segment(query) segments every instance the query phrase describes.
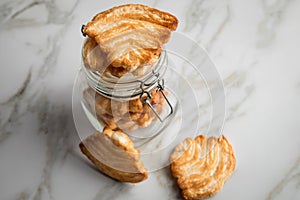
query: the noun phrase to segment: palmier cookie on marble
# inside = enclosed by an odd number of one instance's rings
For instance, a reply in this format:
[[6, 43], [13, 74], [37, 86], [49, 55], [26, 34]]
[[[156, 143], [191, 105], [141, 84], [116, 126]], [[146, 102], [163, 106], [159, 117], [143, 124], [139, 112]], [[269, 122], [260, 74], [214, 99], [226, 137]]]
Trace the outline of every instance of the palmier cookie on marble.
[[81, 142], [79, 146], [82, 152], [100, 171], [114, 179], [123, 182], [130, 182], [135, 183], [140, 182], [148, 178], [148, 173], [140, 159], [140, 152], [136, 149], [134, 147], [133, 143], [129, 137], [124, 133], [119, 130], [115, 130], [105, 127], [102, 133], [98, 131], [91, 135]]
[[206, 198], [216, 194], [222, 187], [225, 181], [228, 179], [235, 169], [236, 161], [233, 150], [231, 145], [225, 136], [221, 136], [220, 138], [211, 137], [207, 138], [203, 135], [199, 135], [194, 139], [188, 138], [178, 144], [170, 157], [172, 174], [177, 180], [178, 185], [182, 191], [184, 199], [190, 200]]

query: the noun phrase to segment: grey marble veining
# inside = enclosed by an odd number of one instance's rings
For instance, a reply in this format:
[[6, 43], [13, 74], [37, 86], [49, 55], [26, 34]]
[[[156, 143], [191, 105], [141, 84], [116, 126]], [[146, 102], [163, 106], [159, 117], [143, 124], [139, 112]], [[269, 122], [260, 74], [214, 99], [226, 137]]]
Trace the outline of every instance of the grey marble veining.
[[289, 0], [278, 0], [274, 1], [262, 0], [261, 2], [263, 11], [263, 15], [264, 15], [261, 21], [258, 25], [258, 32], [259, 36], [256, 44], [258, 48], [259, 47], [264, 47], [271, 44], [273, 40], [274, 40], [276, 35], [276, 31], [278, 31], [278, 27], [279, 27], [281, 22], [285, 16], [286, 14], [286, 9], [289, 5], [291, 1]]
[[296, 199], [297, 197], [297, 193], [291, 188], [295, 187], [297, 189], [295, 190], [300, 190], [299, 188], [300, 184], [300, 158], [298, 158], [291, 168], [284, 177], [274, 188], [269, 194], [267, 198], [268, 200], [275, 199], [294, 198]]
[[[198, 42], [202, 43], [208, 51], [211, 49], [215, 41], [221, 33], [228, 23], [230, 19], [230, 6], [227, 0], [222, 2], [218, 1], [196, 0], [192, 0], [194, 1], [190, 2], [188, 7], [186, 10], [186, 22], [183, 30], [186, 32], [190, 32], [197, 29], [194, 39]], [[209, 26], [211, 21], [214, 23], [213, 27]], [[208, 35], [206, 31], [210, 31]]]
[[[65, 25], [67, 20], [70, 16], [78, 4], [78, 0], [72, 0], [71, 6], [69, 5], [63, 8], [58, 5], [60, 1], [44, 0], [31, 0], [19, 1], [13, 0], [15, 1], [7, 1], [1, 5], [0, 9], [1, 13], [0, 17], [0, 21], [2, 25], [6, 25], [10, 28], [15, 28], [25, 26], [39, 25], [56, 24], [61, 25]], [[46, 13], [39, 13], [40, 15], [33, 18], [26, 19], [27, 16], [25, 14], [25, 20], [21, 18], [24, 13], [28, 13], [36, 7], [41, 7], [45, 7]], [[46, 15], [46, 19], [44, 21], [40, 21], [41, 18], [43, 18], [43, 15]]]
[[9, 130], [9, 126], [14, 125], [14, 122], [18, 121], [19, 116], [20, 118], [19, 109], [19, 105], [21, 101], [24, 94], [25, 93], [31, 78], [31, 71], [29, 71], [26, 78], [24, 82], [15, 94], [5, 101], [0, 104], [1, 108], [2, 111], [8, 107], [10, 107], [11, 110], [9, 114], [5, 116], [2, 116], [6, 118], [2, 118], [1, 114], [1, 124], [0, 129], [1, 127], [0, 143], [4, 141], [10, 134], [12, 134]]

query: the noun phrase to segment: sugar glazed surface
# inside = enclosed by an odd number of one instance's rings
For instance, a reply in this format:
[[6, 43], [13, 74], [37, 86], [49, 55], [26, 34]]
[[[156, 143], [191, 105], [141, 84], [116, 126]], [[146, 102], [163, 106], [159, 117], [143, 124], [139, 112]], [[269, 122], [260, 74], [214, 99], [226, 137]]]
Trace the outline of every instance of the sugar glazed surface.
[[231, 145], [225, 136], [221, 136], [220, 138], [211, 137], [207, 138], [202, 135], [198, 135], [195, 139], [187, 138], [183, 142], [179, 143], [170, 157], [172, 174], [177, 180], [178, 186], [181, 188], [183, 197], [189, 200], [207, 198], [217, 193], [222, 187], [224, 183], [231, 175], [235, 169], [236, 161], [233, 149]]
[[140, 152], [136, 149], [135, 149], [133, 144], [129, 137], [124, 133], [118, 130], [113, 130], [109, 128], [105, 128], [102, 133], [100, 132], [96, 132], [88, 137], [83, 141], [79, 145], [82, 152], [84, 154], [88, 157], [100, 171], [106, 174], [112, 178], [119, 181], [136, 183], [144, 180], [148, 178], [148, 173], [143, 164], [140, 160]]

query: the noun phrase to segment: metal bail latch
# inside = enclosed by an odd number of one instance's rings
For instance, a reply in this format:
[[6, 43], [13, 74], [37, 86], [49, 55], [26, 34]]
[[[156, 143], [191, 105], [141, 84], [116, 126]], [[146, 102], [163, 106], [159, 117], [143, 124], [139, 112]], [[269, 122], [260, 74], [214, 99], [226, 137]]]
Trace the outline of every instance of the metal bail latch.
[[[164, 92], [164, 79], [160, 80], [159, 78], [157, 82], [157, 87], [156, 91], [159, 92], [161, 92], [163, 96], [170, 108], [170, 112], [169, 113], [166, 117], [162, 119], [159, 114], [152, 105], [149, 100], [152, 98], [152, 94], [151, 96], [150, 92], [144, 90], [144, 87], [142, 87], [146, 84], [143, 82], [142, 81], [140, 88], [141, 86], [142, 92], [140, 96], [140, 99], [142, 102], [147, 104], [151, 109], [157, 117], [158, 118], [160, 122], [164, 122], [173, 112], [173, 108], [170, 102], [166, 96]], [[143, 99], [144, 94], [146, 94], [147, 95], [145, 99]]]
[[85, 37], [88, 35], [84, 32], [85, 25], [82, 25], [81, 30], [82, 35]]

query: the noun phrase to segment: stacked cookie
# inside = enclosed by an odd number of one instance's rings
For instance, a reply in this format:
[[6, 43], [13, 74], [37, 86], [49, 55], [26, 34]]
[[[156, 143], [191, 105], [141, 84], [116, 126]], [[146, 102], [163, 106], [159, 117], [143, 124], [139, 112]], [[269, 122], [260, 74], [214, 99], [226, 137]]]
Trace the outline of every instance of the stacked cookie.
[[176, 17], [170, 14], [144, 5], [134, 4], [126, 4], [128, 5], [118, 6], [98, 14], [84, 27], [83, 32], [89, 37], [84, 45], [83, 58], [85, 66], [100, 73], [107, 72], [117, 77], [121, 77], [128, 73], [132, 73], [135, 75], [145, 74], [158, 59], [164, 44], [168, 42], [172, 31], [176, 30], [178, 23], [178, 21]]

